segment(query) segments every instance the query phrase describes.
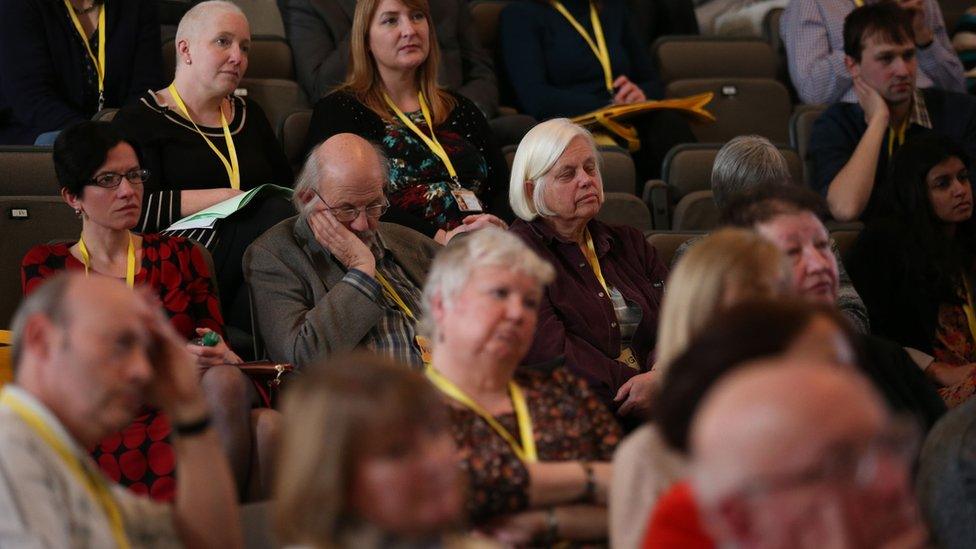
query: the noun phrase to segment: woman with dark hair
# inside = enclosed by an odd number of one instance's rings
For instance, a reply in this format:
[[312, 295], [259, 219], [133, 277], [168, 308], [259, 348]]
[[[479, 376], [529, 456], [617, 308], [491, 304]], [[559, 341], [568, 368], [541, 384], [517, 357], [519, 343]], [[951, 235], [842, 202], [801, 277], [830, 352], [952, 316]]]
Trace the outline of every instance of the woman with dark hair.
[[387, 193], [391, 206], [384, 220], [409, 226], [443, 244], [456, 234], [492, 225], [506, 227], [501, 218], [512, 218], [505, 195], [507, 167], [486, 120], [472, 101], [437, 84], [437, 74], [440, 52], [427, 0], [364, 0], [357, 2], [350, 37], [351, 61], [345, 83], [316, 104], [306, 140], [307, 150], [338, 133], [354, 133], [380, 145], [390, 160], [390, 177]]
[[0, 96], [0, 144], [52, 144], [54, 133], [72, 124], [89, 119], [102, 108], [118, 108], [135, 101], [146, 89], [160, 85], [163, 81], [159, 23], [156, 2], [151, 0], [11, 0], [0, 2]]
[[[140, 216], [144, 183], [153, 175], [141, 167], [135, 149], [108, 122], [83, 122], [62, 131], [55, 142], [53, 159], [62, 197], [82, 220], [82, 233], [76, 242], [36, 245], [22, 260], [22, 280], [25, 296], [41, 285], [46, 279], [67, 269], [125, 280], [130, 287], [141, 286], [153, 288], [176, 330], [189, 341], [186, 349], [197, 357], [202, 385], [241, 492], [247, 487], [252, 465], [256, 467], [269, 449], [257, 443], [252, 432], [260, 420], [266, 426], [268, 409], [251, 411], [259, 396], [241, 371], [232, 364], [242, 362], [221, 337], [224, 330], [218, 299], [203, 252], [188, 239], [151, 233], [139, 234], [132, 231]], [[170, 422], [159, 410], [145, 409], [128, 428], [95, 447], [93, 456], [110, 478], [139, 492], [146, 492], [155, 499], [170, 500], [174, 495], [172, 451], [169, 447]]]
[[917, 349], [934, 356], [937, 361], [927, 370], [941, 386], [939, 393], [951, 408], [976, 393], [976, 318], [973, 313], [973, 292], [976, 268], [976, 222], [973, 218], [973, 197], [969, 174], [970, 159], [961, 147], [946, 137], [930, 134], [915, 138], [899, 149], [892, 162], [888, 196], [888, 215], [869, 223], [845, 258], [853, 282], [868, 308], [873, 332], [907, 347]]

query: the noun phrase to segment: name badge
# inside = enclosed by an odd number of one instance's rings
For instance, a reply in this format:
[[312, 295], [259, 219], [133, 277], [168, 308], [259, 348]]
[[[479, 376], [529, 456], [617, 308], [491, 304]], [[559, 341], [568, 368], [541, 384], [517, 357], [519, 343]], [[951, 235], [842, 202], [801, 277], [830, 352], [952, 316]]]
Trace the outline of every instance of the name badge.
[[461, 188], [450, 191], [452, 195], [455, 199], [461, 212], [482, 212], [483, 209], [479, 199], [477, 197], [474, 192], [468, 189]]
[[635, 370], [640, 370], [640, 365], [637, 360], [632, 350], [628, 347], [618, 356], [616, 360]]

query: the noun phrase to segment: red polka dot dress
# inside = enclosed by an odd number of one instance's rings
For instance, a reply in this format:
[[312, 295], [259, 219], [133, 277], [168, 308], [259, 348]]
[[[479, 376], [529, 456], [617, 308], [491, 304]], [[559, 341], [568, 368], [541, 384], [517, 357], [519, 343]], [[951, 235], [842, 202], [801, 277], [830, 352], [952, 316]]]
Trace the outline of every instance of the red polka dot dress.
[[[222, 334], [222, 320], [218, 298], [210, 277], [208, 266], [201, 252], [187, 239], [147, 233], [143, 237], [141, 266], [135, 277], [135, 284], [155, 288], [172, 324], [182, 336], [188, 339], [196, 337], [195, 328], [207, 328]], [[92, 451], [93, 457], [107, 476], [137, 493], [146, 494], [157, 501], [173, 501], [175, 494], [175, 466], [174, 451], [170, 441], [171, 428], [167, 417], [160, 410], [144, 407], [130, 425], [100, 442]], [[25, 295], [29, 294], [47, 278], [65, 270], [84, 270], [84, 265], [69, 252], [72, 243], [34, 246], [22, 260], [22, 284]]]

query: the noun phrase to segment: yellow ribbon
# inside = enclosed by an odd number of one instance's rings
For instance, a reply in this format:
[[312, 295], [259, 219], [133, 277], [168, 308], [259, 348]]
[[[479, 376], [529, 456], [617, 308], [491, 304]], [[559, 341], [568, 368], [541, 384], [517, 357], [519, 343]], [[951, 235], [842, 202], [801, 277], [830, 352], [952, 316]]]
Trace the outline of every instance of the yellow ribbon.
[[[408, 318], [416, 323], [417, 319], [412, 311], [409, 307], [396, 291], [390, 282], [377, 270], [376, 275], [376, 279], [379, 283], [385, 296], [394, 302], [404, 313]], [[432, 346], [428, 338], [420, 335], [415, 335], [415, 343], [421, 355], [422, 362], [426, 365], [431, 364], [432, 354]]]
[[531, 417], [529, 413], [524, 394], [519, 386], [513, 381], [509, 381], [509, 391], [513, 407], [519, 427], [521, 442], [517, 441], [512, 434], [481, 406], [456, 385], [432, 367], [428, 365], [424, 372], [433, 385], [445, 395], [466, 407], [478, 415], [500, 436], [508, 443], [519, 459], [526, 463], [533, 463], [538, 461], [538, 454], [536, 448]]
[[71, 18], [73, 25], [80, 36], [88, 54], [95, 66], [98, 80], [99, 98], [99, 102], [98, 109], [101, 110], [104, 104], [104, 83], [106, 68], [106, 59], [105, 50], [107, 30], [106, 25], [106, 8], [103, 4], [100, 9], [98, 27], [98, 54], [97, 58], [91, 49], [88, 38], [77, 15], [73, 6], [69, 0], [64, 0], [65, 5]]
[[430, 131], [430, 136], [419, 129], [397, 106], [388, 95], [384, 93], [384, 98], [390, 108], [403, 123], [406, 126], [422, 140], [437, 157], [441, 160], [448, 172], [453, 182], [459, 186], [457, 173], [446, 151], [437, 139], [434, 131], [434, 127], [428, 106], [426, 102], [422, 90], [418, 95], [421, 110], [428, 128]]
[[604, 289], [609, 299], [610, 292], [609, 288], [604, 278], [595, 249], [591, 235], [588, 229], [585, 229], [586, 247], [584, 254], [592, 270], [598, 281]]
[[104, 512], [111, 528], [113, 538], [120, 549], [126, 549], [130, 547], [125, 531], [121, 512], [104, 478], [84, 465], [81, 459], [66, 445], [45, 420], [14, 394], [4, 390], [0, 396], [0, 405], [8, 408], [20, 417], [47, 445], [51, 447], [77, 479], [82, 483]]
[[894, 150], [894, 144], [897, 137], [899, 147], [903, 145], [906, 137], [906, 133], [908, 125], [908, 119], [906, 119], [896, 131], [894, 128], [889, 127], [888, 134], [888, 159], [892, 157]]
[[181, 97], [178, 92], [174, 82], [168, 88], [171, 95], [186, 119], [189, 120], [196, 130], [223, 164], [227, 172], [231, 187], [236, 190], [240, 189], [240, 170], [234, 142], [226, 119], [221, 108], [220, 111], [220, 119], [230, 160], [227, 159], [214, 144], [200, 129], [190, 115]]
[[583, 38], [593, 52], [603, 69], [606, 88], [612, 97], [614, 94], [613, 77], [610, 57], [595, 4], [590, 1], [590, 18], [596, 40], [592, 38], [586, 30], [572, 15], [559, 0], [550, 0], [550, 4], [568, 21]]
[[[136, 263], [134, 243], [132, 235], [130, 231], [127, 252], [126, 285], [130, 288], [134, 288], [136, 269], [135, 263]], [[86, 245], [82, 237], [79, 237], [79, 249], [85, 269], [86, 276], [90, 275], [91, 263], [90, 255]]]

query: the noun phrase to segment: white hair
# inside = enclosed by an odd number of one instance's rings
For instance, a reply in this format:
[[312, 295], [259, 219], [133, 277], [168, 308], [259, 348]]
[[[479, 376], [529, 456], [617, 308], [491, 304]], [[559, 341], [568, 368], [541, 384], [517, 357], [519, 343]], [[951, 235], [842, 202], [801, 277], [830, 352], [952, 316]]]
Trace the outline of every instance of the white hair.
[[190, 41], [198, 36], [199, 32], [208, 26], [212, 17], [218, 13], [231, 12], [239, 15], [247, 20], [246, 16], [242, 9], [234, 3], [227, 0], [208, 0], [195, 5], [184, 14], [178, 25], [175, 37], [177, 59], [175, 63], [178, 71], [181, 65], [179, 57], [179, 43], [183, 40]]
[[[596, 146], [592, 135], [589, 131], [565, 118], [556, 118], [541, 123], [532, 128], [521, 141], [516, 152], [511, 171], [509, 197], [513, 212], [520, 218], [530, 222], [538, 216], [551, 216], [555, 214], [544, 204], [543, 193], [546, 182], [543, 178], [555, 164], [573, 139], [577, 137], [584, 138], [596, 154]], [[535, 186], [531, 197], [526, 192], [526, 183], [531, 181]], [[599, 162], [597, 168], [599, 174]]]
[[487, 267], [501, 267], [530, 277], [536, 280], [540, 288], [552, 282], [555, 276], [555, 269], [531, 249], [518, 237], [497, 227], [489, 227], [451, 239], [449, 245], [438, 253], [432, 263], [423, 292], [423, 316], [418, 330], [436, 341], [437, 329], [432, 316], [432, 303], [435, 297], [439, 297], [442, 303], [451, 304], [461, 291], [476, 270]]
[[[314, 200], [307, 199], [311, 191], [319, 191], [321, 182], [326, 176], [325, 155], [320, 152], [325, 143], [324, 141], [317, 145], [310, 151], [302, 168], [294, 183], [292, 202], [298, 213], [300, 218], [304, 220], [314, 210]], [[382, 172], [384, 193], [388, 192], [389, 180], [389, 161], [383, 149], [373, 142], [369, 142], [376, 154]]]

